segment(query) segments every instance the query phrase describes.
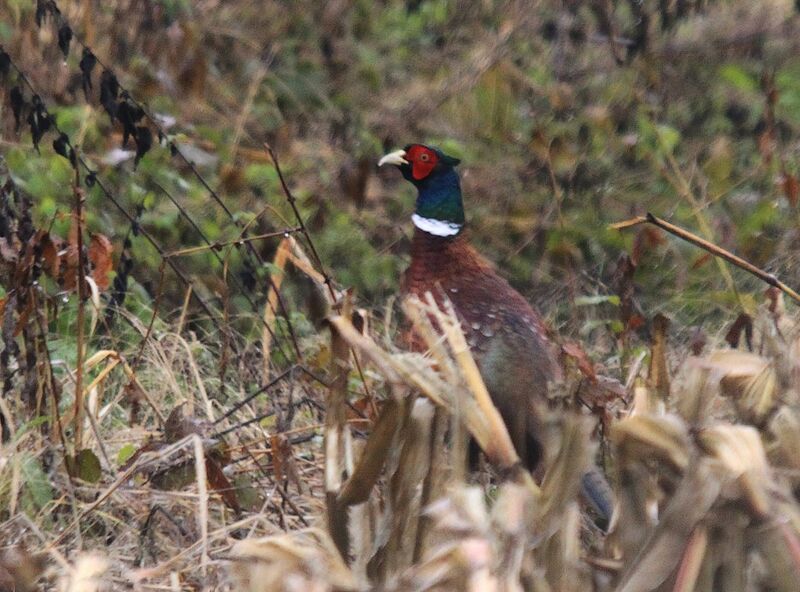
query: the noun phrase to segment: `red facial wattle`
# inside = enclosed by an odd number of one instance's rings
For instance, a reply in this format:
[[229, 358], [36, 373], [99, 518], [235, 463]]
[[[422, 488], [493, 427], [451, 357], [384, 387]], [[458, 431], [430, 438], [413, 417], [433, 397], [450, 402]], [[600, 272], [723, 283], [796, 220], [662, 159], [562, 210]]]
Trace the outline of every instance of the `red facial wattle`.
[[418, 145], [414, 145], [408, 149], [405, 157], [411, 165], [412, 169], [412, 175], [415, 180], [421, 180], [429, 175], [438, 163], [438, 157], [435, 152], [424, 146]]

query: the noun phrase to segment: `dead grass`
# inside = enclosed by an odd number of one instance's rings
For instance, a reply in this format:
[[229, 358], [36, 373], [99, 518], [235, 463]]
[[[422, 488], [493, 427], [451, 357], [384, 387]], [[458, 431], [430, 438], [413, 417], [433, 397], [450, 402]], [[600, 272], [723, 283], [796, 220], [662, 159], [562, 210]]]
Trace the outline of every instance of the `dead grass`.
[[[125, 587], [141, 590], [619, 590], [795, 590], [800, 572], [800, 510], [795, 495], [800, 477], [800, 405], [798, 399], [800, 335], [795, 321], [764, 306], [755, 321], [755, 353], [725, 349], [683, 359], [666, 350], [671, 380], [667, 396], [651, 382], [640, 362], [625, 394], [610, 405], [610, 467], [618, 501], [615, 522], [606, 536], [585, 514], [578, 496], [579, 480], [594, 455], [591, 416], [554, 404], [548, 423], [549, 459], [546, 474], [538, 485], [517, 463], [515, 452], [475, 370], [452, 311], [437, 310], [431, 301], [406, 301], [404, 311], [429, 342], [429, 357], [389, 349], [352, 326], [348, 315], [334, 313], [329, 320], [342, 353], [332, 361], [334, 368], [349, 364], [351, 346], [366, 367], [373, 392], [386, 393], [376, 418], [354, 421], [346, 406], [322, 423], [312, 414], [298, 414], [290, 430], [257, 421], [216, 438], [232, 419], [213, 424], [225, 410], [210, 393], [214, 378], [213, 352], [182, 336], [166, 333], [149, 340], [137, 378], [157, 408], [146, 411], [144, 425], [157, 425], [173, 406], [182, 406], [156, 433], [125, 425], [116, 408], [128, 375], [112, 353], [88, 357], [112, 368], [89, 385], [87, 400], [94, 431], [87, 430], [85, 445], [101, 458], [106, 479], [94, 485], [66, 479], [63, 468], [55, 465], [49, 474], [56, 495], [43, 511], [29, 516], [20, 500], [21, 466], [30, 455], [52, 455], [51, 445], [32, 429], [2, 447], [0, 477], [5, 499], [16, 500], [11, 519], [0, 525], [5, 543], [1, 574], [20, 589], [107, 590]], [[463, 471], [467, 434], [480, 443], [491, 466], [478, 482]], [[216, 457], [237, 496], [219, 490], [219, 483], [202, 474]], [[278, 408], [301, 386], [296, 378], [268, 396]], [[143, 450], [118, 470], [118, 452], [130, 443]], [[326, 434], [324, 447], [317, 438], [292, 446], [291, 437], [314, 432]], [[246, 404], [239, 420], [256, 417], [258, 410]], [[337, 388], [335, 379], [328, 394], [314, 386], [316, 396], [331, 397]], [[231, 509], [231, 498], [243, 505], [240, 514]], [[562, 391], [579, 383], [568, 377]], [[346, 301], [334, 309], [350, 310]]]

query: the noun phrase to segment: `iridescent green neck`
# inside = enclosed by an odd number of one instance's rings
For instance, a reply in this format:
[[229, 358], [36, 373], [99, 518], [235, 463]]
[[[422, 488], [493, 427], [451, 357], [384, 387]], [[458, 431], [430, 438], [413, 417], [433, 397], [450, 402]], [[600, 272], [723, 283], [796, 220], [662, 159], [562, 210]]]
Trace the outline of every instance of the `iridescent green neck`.
[[420, 182], [417, 185], [419, 191], [416, 203], [415, 214], [421, 218], [438, 221], [452, 225], [464, 226], [465, 220], [459, 178], [455, 170], [451, 169], [442, 172]]

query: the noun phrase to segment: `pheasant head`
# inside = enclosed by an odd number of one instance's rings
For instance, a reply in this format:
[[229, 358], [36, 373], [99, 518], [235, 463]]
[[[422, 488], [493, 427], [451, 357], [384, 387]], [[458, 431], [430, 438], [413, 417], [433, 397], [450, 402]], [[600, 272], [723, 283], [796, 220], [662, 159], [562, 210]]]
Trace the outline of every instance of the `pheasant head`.
[[404, 178], [412, 183], [419, 190], [412, 220], [419, 229], [436, 236], [454, 236], [460, 233], [465, 224], [465, 220], [459, 176], [455, 169], [460, 161], [436, 148], [420, 144], [411, 144], [400, 150], [391, 152], [380, 159], [379, 166], [389, 164], [397, 166]]

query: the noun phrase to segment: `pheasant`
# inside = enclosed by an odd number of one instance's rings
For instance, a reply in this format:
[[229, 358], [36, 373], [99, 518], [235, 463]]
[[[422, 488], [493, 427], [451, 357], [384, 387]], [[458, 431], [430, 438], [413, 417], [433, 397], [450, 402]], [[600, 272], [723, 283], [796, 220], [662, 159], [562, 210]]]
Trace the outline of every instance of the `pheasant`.
[[[529, 470], [535, 470], [543, 455], [542, 443], [537, 436], [543, 433], [536, 407], [544, 401], [548, 382], [562, 376], [554, 345], [548, 337], [541, 317], [519, 292], [514, 289], [470, 243], [466, 230], [459, 176], [455, 169], [460, 161], [436, 148], [420, 144], [413, 144], [383, 156], [378, 163], [396, 165], [405, 178], [418, 189], [415, 211], [412, 216], [415, 230], [411, 246], [411, 262], [403, 278], [401, 289], [404, 295], [423, 295], [430, 291], [439, 302], [446, 295], [453, 304], [490, 395], [503, 418], [520, 459]], [[582, 484], [585, 496], [606, 521], [610, 518], [613, 506], [609, 487], [597, 468], [593, 468], [584, 476]]]

